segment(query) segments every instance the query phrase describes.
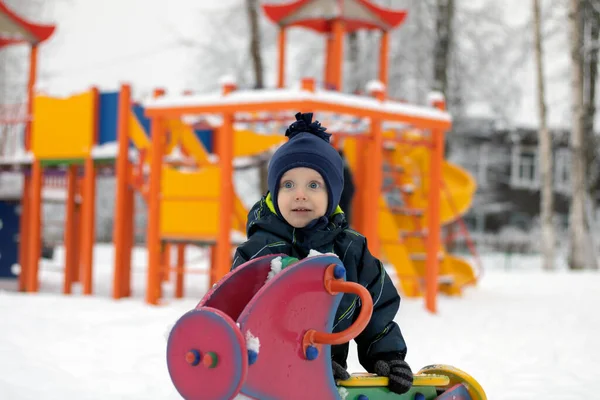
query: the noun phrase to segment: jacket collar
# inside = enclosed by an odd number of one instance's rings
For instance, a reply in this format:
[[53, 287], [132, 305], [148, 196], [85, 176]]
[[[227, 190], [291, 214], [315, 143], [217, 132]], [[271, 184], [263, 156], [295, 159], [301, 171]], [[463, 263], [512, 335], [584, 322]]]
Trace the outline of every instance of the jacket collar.
[[[269, 209], [272, 213], [277, 215], [277, 213], [274, 206], [273, 201], [271, 197], [271, 193], [269, 192], [264, 198], [266, 204]], [[344, 212], [338, 204], [332, 215], [332, 217], [338, 214], [342, 214]]]
[[313, 221], [306, 228], [294, 228], [276, 214], [270, 192], [252, 207], [248, 216], [247, 231], [248, 238], [258, 231], [261, 230], [268, 232], [302, 249], [307, 253], [312, 249], [323, 252], [328, 252], [332, 251], [332, 245], [337, 235], [349, 226], [348, 225], [344, 214], [339, 205], [329, 218], [323, 217]]

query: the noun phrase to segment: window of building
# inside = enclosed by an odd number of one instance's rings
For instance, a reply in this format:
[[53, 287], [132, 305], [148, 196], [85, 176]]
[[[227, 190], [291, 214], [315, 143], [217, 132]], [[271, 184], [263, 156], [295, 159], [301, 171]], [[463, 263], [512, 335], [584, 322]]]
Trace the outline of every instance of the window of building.
[[568, 194], [571, 190], [571, 186], [569, 182], [570, 172], [570, 153], [568, 148], [561, 148], [556, 151], [555, 155], [554, 172], [554, 181], [556, 190], [562, 193]]
[[478, 187], [484, 188], [488, 185], [487, 172], [489, 164], [489, 144], [485, 143], [480, 143], [461, 146], [456, 146], [452, 151], [449, 161], [461, 166], [461, 167], [466, 169], [473, 177], [476, 180]]
[[478, 153], [476, 171], [477, 171], [476, 178], [478, 185], [482, 187], [488, 187], [488, 179], [487, 174], [489, 162], [489, 144], [484, 143], [479, 147], [479, 151]]
[[511, 184], [513, 187], [522, 188], [535, 189], [539, 188], [539, 176], [537, 151], [535, 147], [526, 146], [520, 146], [518, 145], [513, 147], [512, 153]]

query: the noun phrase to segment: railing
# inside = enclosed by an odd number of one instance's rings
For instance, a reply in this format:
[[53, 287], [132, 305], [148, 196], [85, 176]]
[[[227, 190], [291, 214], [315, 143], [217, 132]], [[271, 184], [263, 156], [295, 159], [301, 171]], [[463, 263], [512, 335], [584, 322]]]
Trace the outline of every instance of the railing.
[[15, 159], [24, 153], [24, 133], [26, 124], [29, 119], [27, 107], [27, 103], [18, 103], [16, 104], [0, 104], [0, 159], [6, 160]]
[[0, 126], [5, 125], [25, 124], [29, 120], [29, 116], [27, 107], [27, 103], [17, 103], [15, 104], [0, 104]]

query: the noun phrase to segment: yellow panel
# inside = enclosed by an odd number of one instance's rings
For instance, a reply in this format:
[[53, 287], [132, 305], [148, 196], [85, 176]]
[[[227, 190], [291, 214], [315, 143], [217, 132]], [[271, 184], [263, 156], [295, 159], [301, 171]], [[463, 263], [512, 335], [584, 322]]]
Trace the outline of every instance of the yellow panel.
[[40, 96], [34, 97], [34, 117], [32, 125], [32, 150], [35, 157], [42, 160], [53, 159], [87, 158], [91, 153], [94, 139], [94, 128], [95, 94], [91, 91], [82, 94], [63, 99]]
[[247, 130], [240, 130], [235, 131], [234, 150], [234, 157], [244, 157], [256, 155], [264, 152], [272, 147], [287, 141], [287, 138], [283, 135], [279, 134], [275, 135], [266, 135], [260, 134]]
[[[220, 191], [219, 183], [220, 169], [215, 166], [209, 166], [193, 172], [183, 172], [169, 166], [163, 167], [162, 186], [161, 219], [161, 236], [206, 239], [215, 239], [218, 231], [219, 217], [219, 205], [218, 198]], [[234, 201], [233, 229], [244, 233], [246, 224], [247, 211], [236, 194]]]
[[[218, 232], [219, 216], [219, 203], [215, 201], [167, 201], [161, 202], [161, 236], [170, 237], [182, 237], [180, 238], [215, 240]], [[242, 209], [238, 209], [234, 216], [232, 229], [245, 234], [245, 229], [246, 221], [239, 219], [238, 212], [246, 210], [240, 202]], [[236, 203], [240, 200], [236, 197]]]
[[212, 202], [190, 201], [163, 201], [161, 204], [161, 235], [171, 237], [181, 237], [210, 239], [216, 237], [217, 233], [219, 218], [219, 205], [217, 201]]
[[169, 236], [215, 237], [218, 224], [219, 168], [215, 167], [209, 167], [193, 172], [183, 172], [169, 166], [163, 167], [162, 184], [161, 221], [161, 235]]
[[162, 194], [164, 198], [181, 197], [193, 197], [214, 198], [216, 202], [219, 196], [219, 182], [220, 172], [218, 167], [214, 166], [205, 167], [197, 171], [185, 172], [180, 171], [175, 168], [168, 166], [163, 167], [162, 184]]

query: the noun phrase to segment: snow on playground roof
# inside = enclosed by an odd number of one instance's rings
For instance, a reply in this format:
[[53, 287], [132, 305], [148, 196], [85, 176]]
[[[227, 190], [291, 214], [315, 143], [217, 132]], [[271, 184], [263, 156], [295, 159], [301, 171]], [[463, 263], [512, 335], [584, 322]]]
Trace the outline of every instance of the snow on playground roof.
[[34, 154], [30, 151], [25, 151], [22, 149], [17, 149], [10, 155], [4, 155], [0, 156], [0, 165], [6, 165], [4, 164], [12, 165], [16, 165], [20, 164], [27, 165], [32, 163], [34, 159]]
[[0, 0], [0, 47], [15, 44], [24, 43], [37, 44], [49, 38], [55, 30], [55, 26], [47, 25], [41, 25], [29, 22], [19, 16], [12, 11]]
[[[386, 100], [382, 101], [370, 97], [345, 94], [333, 91], [321, 90], [312, 91], [293, 89], [269, 89], [267, 90], [241, 90], [232, 92], [226, 95], [219, 94], [175, 96], [165, 96], [147, 100], [144, 104], [148, 115], [152, 114], [152, 110], [177, 108], [219, 106], [257, 105], [256, 111], [260, 111], [260, 105], [266, 103], [307, 102], [315, 102], [341, 106], [345, 106], [368, 111], [376, 111], [388, 114], [387, 118], [400, 120], [402, 115], [418, 118], [424, 118], [436, 121], [451, 122], [451, 116], [447, 112], [431, 107], [420, 106]], [[318, 109], [318, 103], [313, 108]], [[239, 111], [249, 111], [245, 109]]]
[[[96, 160], [109, 159], [116, 159], [118, 155], [118, 142], [109, 142], [99, 145], [94, 145], [91, 152], [92, 158]], [[137, 160], [138, 155], [138, 151], [133, 148], [129, 148], [129, 160]]]
[[338, 19], [344, 20], [346, 33], [362, 29], [376, 29], [391, 30], [403, 22], [407, 15], [406, 11], [396, 11], [383, 8], [366, 0], [345, 0], [341, 1], [321, 0], [299, 0], [294, 2], [280, 5], [263, 5], [266, 16], [275, 23], [284, 26], [301, 26], [321, 32], [329, 32], [331, 28], [331, 19]]

